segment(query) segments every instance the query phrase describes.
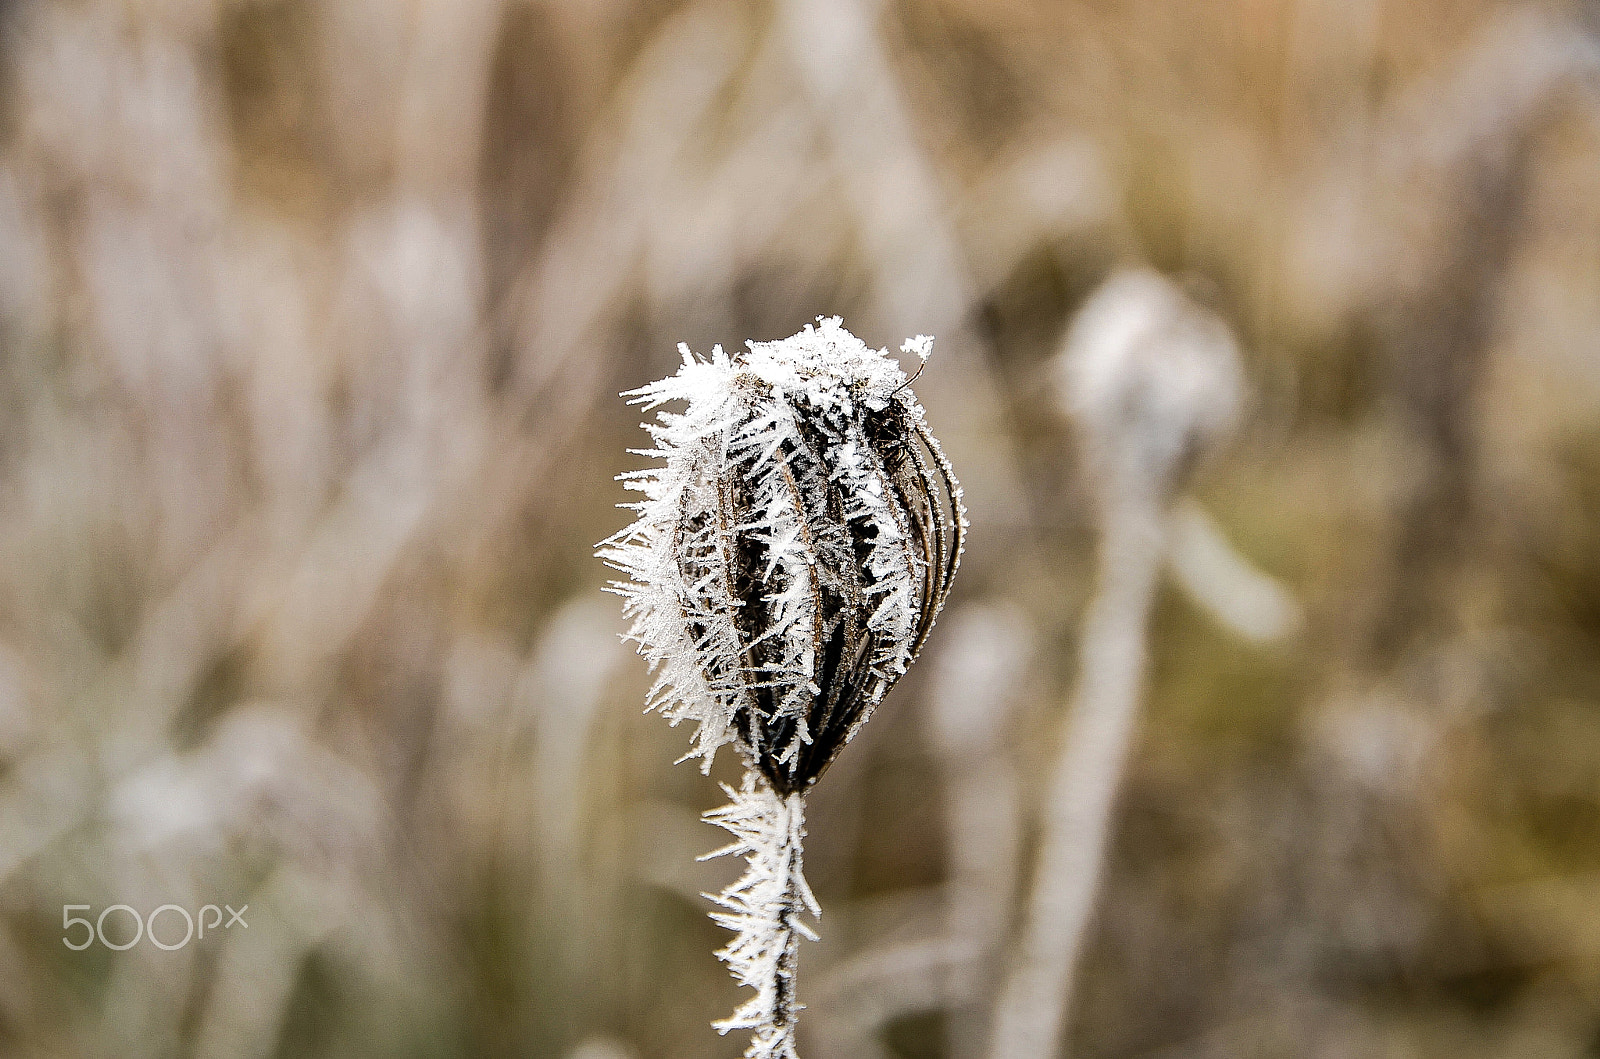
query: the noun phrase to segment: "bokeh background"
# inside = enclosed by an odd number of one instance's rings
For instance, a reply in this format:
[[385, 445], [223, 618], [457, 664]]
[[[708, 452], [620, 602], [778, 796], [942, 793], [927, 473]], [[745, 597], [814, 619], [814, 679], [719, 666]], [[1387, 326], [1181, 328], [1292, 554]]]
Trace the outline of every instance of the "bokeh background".
[[[806, 871], [826, 911], [801, 960], [806, 1053], [850, 1058], [977, 1056], [1029, 893], [1045, 788], [1070, 712], [1101, 535], [1090, 465], [1063, 400], [1057, 357], [1077, 309], [1119, 266], [1153, 266], [1233, 328], [1246, 382], [1236, 428], [1197, 463], [1172, 508], [1205, 545], [1163, 566], [1146, 635], [1146, 682], [1071, 1009], [1070, 1054], [1111, 1058], [1600, 1056], [1600, 19], [1593, 4], [1345, 0], [16, 0], [0, 6], [0, 1047], [8, 1055], [733, 1057], [744, 1043], [709, 1030], [741, 997], [711, 953], [724, 940], [699, 893], [727, 883], [734, 866], [693, 859], [721, 842], [697, 817], [722, 797], [681, 755], [688, 736], [639, 711], [648, 685], [592, 547], [627, 521], [615, 476], [645, 439], [617, 392], [671, 372], [676, 348], [779, 338], [831, 313], [876, 347], [928, 332], [940, 340], [917, 390], [967, 487], [973, 534], [955, 598], [922, 660], [813, 794]], [[249, 921], [175, 950], [64, 947], [61, 907], [230, 903]]]

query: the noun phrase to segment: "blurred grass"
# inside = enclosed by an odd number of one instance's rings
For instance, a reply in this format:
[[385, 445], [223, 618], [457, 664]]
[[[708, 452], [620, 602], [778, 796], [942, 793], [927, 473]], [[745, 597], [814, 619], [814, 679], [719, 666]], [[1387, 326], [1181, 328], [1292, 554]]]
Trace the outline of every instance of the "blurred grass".
[[[622, 524], [613, 479], [645, 437], [615, 393], [671, 371], [675, 346], [779, 337], [828, 312], [879, 346], [937, 327], [941, 343], [919, 389], [974, 498], [974, 540], [958, 593], [1020, 606], [1043, 644], [1000, 750], [1022, 775], [1031, 814], [1069, 701], [1096, 540], [1079, 453], [1049, 381], [1064, 327], [1113, 266], [1144, 261], [1183, 278], [1240, 333], [1253, 395], [1240, 436], [1204, 468], [1194, 491], [1242, 554], [1289, 587], [1307, 614], [1299, 636], [1266, 648], [1241, 641], [1175, 587], [1163, 588], [1151, 632], [1150, 688], [1074, 1021], [1073, 1054], [1104, 1056], [1581, 1056], [1600, 1050], [1600, 111], [1593, 22], [1578, 3], [1070, 2], [907, 0], [865, 6], [885, 67], [869, 71], [822, 28], [797, 45], [774, 2], [153, 0], [0, 7], [0, 1052], [22, 1055], [565, 1055], [602, 1036], [645, 1058], [737, 1054], [705, 1025], [733, 1005], [701, 899], [723, 868], [692, 861], [718, 840], [694, 819], [718, 792], [678, 757], [683, 735], [638, 712], [647, 683], [639, 663], [565, 607], [600, 592], [592, 545]], [[953, 985], [936, 1002], [905, 998], [909, 976], [855, 989], [887, 1014], [866, 1028], [823, 987], [863, 957], [933, 938], [950, 858], [943, 759], [927, 744], [927, 673], [910, 677], [815, 796], [808, 868], [829, 912], [802, 960], [817, 990], [807, 1054], [952, 1056], [977, 1003]], [[224, 933], [176, 952], [61, 948], [59, 905], [252, 903], [249, 943]], [[862, 145], [807, 74], [798, 47], [830, 60], [855, 105], [883, 73], [912, 135]]]

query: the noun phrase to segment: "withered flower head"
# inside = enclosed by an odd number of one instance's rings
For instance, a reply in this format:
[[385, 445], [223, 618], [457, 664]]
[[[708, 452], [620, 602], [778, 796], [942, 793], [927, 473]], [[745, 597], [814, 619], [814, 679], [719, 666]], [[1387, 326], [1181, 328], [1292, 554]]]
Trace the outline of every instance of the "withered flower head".
[[[657, 447], [639, 453], [666, 461], [662, 466], [621, 476], [629, 488], [644, 493], [636, 523], [601, 545], [600, 556], [629, 579], [612, 583], [632, 621], [631, 635], [659, 675], [649, 702], [674, 722], [689, 718], [699, 724], [693, 751], [707, 770], [718, 746], [733, 742], [781, 795], [803, 791], [820, 776], [918, 654], [951, 587], [966, 525], [959, 486], [899, 365], [828, 318], [783, 341], [755, 344], [729, 358], [718, 346], [709, 361], [698, 360], [682, 345], [683, 365], [674, 376], [625, 394], [648, 410], [675, 401], [688, 402], [683, 412], [661, 411], [649, 430]], [[901, 348], [926, 360], [933, 340], [919, 335]]]

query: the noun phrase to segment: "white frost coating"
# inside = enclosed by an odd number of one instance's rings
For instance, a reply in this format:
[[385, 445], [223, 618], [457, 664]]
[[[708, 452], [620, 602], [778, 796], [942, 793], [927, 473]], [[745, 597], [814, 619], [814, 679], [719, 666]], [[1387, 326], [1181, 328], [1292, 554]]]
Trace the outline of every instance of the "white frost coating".
[[[874, 577], [868, 593], [879, 597], [866, 624], [884, 639], [872, 663], [884, 673], [899, 676], [909, 663], [914, 627], [921, 604], [919, 596], [919, 560], [909, 543], [905, 512], [899, 508], [886, 484], [884, 469], [854, 425], [836, 451], [832, 478], [839, 482], [846, 500], [845, 517], [863, 527], [871, 543], [865, 566]], [[875, 702], [887, 688], [880, 682], [872, 692]]]
[[820, 918], [821, 910], [802, 874], [803, 796], [799, 792], [782, 797], [747, 771], [741, 790], [722, 785], [731, 804], [705, 814], [705, 819], [729, 831], [736, 841], [699, 859], [735, 854], [746, 857], [745, 874], [717, 895], [705, 895], [728, 911], [711, 916], [718, 924], [735, 932], [735, 938], [716, 955], [726, 963], [737, 981], [758, 991], [729, 1018], [712, 1024], [722, 1034], [742, 1028], [754, 1031], [746, 1059], [797, 1059], [794, 1016], [803, 1006], [792, 998], [799, 937], [817, 941], [817, 935], [798, 918], [802, 908]]

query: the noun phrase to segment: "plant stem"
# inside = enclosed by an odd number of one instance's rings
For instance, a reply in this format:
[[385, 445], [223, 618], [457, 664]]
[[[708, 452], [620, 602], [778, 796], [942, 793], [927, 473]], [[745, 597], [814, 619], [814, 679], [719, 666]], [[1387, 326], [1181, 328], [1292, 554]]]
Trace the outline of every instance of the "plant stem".
[[1063, 1036], [1075, 971], [1094, 906], [1115, 800], [1134, 730], [1143, 677], [1146, 622], [1164, 549], [1167, 515], [1158, 498], [1135, 488], [1107, 498], [1099, 565], [1100, 586], [1090, 610], [1082, 643], [1078, 694], [1054, 774], [1045, 813], [1044, 832], [1019, 961], [1001, 996], [989, 1053], [991, 1059], [1046, 1059], [1057, 1054]]
[[756, 993], [729, 1018], [713, 1024], [721, 1034], [736, 1029], [752, 1030], [751, 1042], [744, 1054], [749, 1059], [797, 1059], [796, 1034], [799, 1004], [796, 995], [799, 938], [818, 938], [800, 918], [802, 908], [820, 917], [820, 909], [803, 876], [804, 801], [801, 792], [781, 796], [753, 770], [747, 772], [740, 791], [723, 785], [731, 804], [705, 814], [705, 820], [729, 831], [736, 841], [700, 859], [729, 854], [744, 855], [747, 868], [740, 878], [711, 899], [728, 911], [715, 913], [711, 917], [736, 935], [718, 954], [738, 982], [755, 989]]

